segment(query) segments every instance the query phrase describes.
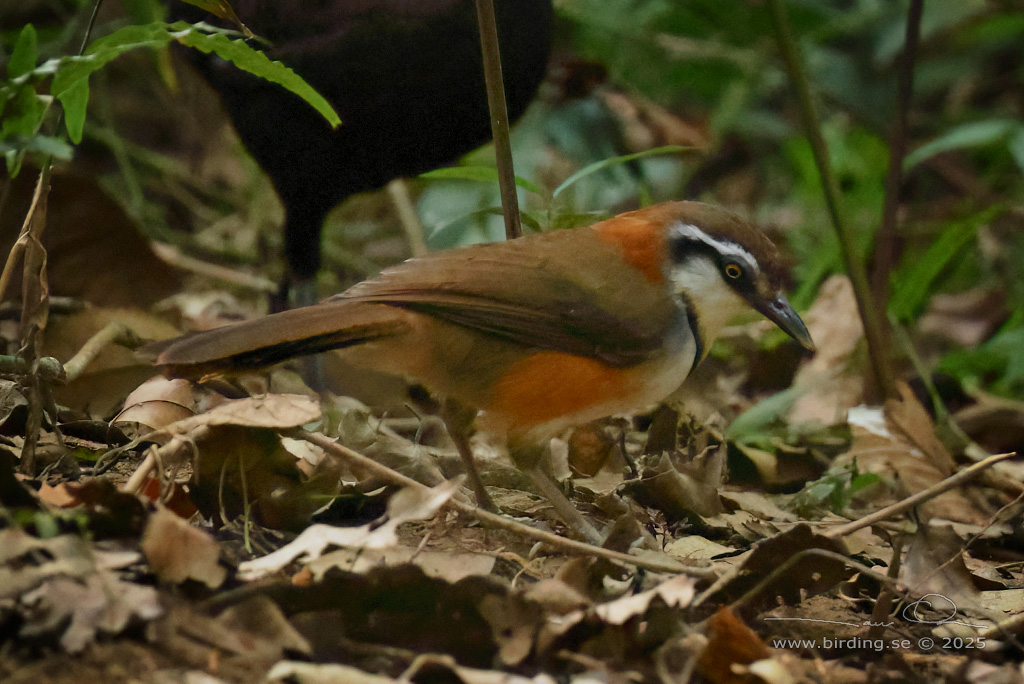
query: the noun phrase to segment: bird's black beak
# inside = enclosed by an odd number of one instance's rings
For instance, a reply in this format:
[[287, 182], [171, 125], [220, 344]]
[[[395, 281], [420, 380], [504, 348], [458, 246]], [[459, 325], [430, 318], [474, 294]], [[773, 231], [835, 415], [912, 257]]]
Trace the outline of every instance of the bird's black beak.
[[760, 312], [809, 351], [815, 351], [815, 345], [805, 324], [784, 295], [780, 293], [775, 297], [762, 300], [754, 307]]

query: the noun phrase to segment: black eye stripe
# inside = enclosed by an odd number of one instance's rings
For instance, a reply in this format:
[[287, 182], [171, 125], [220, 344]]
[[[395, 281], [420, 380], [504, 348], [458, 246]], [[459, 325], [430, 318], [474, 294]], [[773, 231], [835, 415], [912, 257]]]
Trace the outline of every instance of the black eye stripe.
[[760, 271], [758, 267], [744, 248], [728, 239], [712, 238], [694, 226], [681, 226], [672, 236], [669, 241], [671, 257], [674, 262], [679, 263], [696, 256], [704, 257], [715, 263], [723, 274], [728, 265], [732, 264], [740, 269], [742, 273], [732, 277], [753, 276]]

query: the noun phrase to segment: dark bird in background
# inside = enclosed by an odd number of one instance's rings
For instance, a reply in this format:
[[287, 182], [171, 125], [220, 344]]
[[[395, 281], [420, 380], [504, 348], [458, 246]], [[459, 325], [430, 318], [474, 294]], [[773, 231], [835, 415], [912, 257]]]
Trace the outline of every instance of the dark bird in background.
[[[212, 56], [191, 52], [200, 72], [218, 93], [243, 143], [271, 179], [285, 208], [285, 248], [289, 273], [282, 288], [294, 302], [311, 303], [315, 297], [314, 278], [321, 265], [320, 238], [325, 214], [350, 195], [380, 188], [395, 178], [414, 175], [448, 164], [491, 139], [491, 133], [474, 0], [237, 0], [233, 6], [242, 22], [273, 45], [264, 52], [292, 68], [331, 102], [344, 123], [335, 130], [301, 98]], [[495, 4], [508, 109], [512, 121], [523, 113], [544, 76], [551, 46], [552, 0], [495, 0]], [[171, 0], [171, 18], [210, 21], [212, 17], [178, 0]]]

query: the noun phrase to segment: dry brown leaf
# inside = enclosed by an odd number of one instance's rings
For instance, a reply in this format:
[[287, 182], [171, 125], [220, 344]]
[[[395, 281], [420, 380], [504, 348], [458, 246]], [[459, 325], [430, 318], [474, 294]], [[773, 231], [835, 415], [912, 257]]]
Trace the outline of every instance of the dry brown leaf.
[[325, 498], [338, 494], [337, 478], [328, 477], [308, 479], [301, 474], [294, 456], [283, 447], [280, 437], [276, 430], [233, 425], [215, 425], [196, 432], [186, 453], [199, 455], [193, 460], [193, 474], [189, 494], [192, 501], [206, 518], [220, 518], [224, 523], [246, 513], [264, 526], [276, 529], [300, 530], [309, 524], [311, 516], [324, 505]]
[[176, 422], [195, 415], [197, 404], [194, 385], [186, 380], [180, 379], [168, 379], [161, 376], [156, 376], [148, 380], [133, 391], [124, 401], [124, 407], [111, 422], [112, 426], [127, 426], [134, 424], [139, 426], [138, 434], [144, 434], [167, 426]]
[[863, 400], [863, 382], [859, 373], [848, 372], [856, 350], [863, 337], [863, 330], [852, 287], [846, 276], [832, 276], [820, 286], [818, 297], [803, 318], [817, 346], [817, 352], [800, 367], [793, 381], [793, 387], [807, 387], [808, 391], [796, 401], [789, 414], [789, 420], [794, 423], [817, 421], [828, 426], [844, 420], [847, 411]]
[[540, 606], [522, 599], [519, 595], [512, 594], [507, 596], [488, 595], [483, 597], [477, 604], [477, 610], [491, 627], [492, 637], [499, 648], [499, 657], [502, 663], [509, 666], [519, 665], [527, 658], [533, 649], [539, 626], [543, 619]]
[[433, 516], [461, 486], [461, 482], [453, 480], [430, 489], [406, 488], [394, 494], [388, 504], [387, 513], [382, 524], [376, 522], [353, 528], [341, 528], [325, 525], [312, 525], [289, 544], [263, 557], [242, 563], [239, 567], [239, 578], [250, 581], [279, 570], [295, 560], [305, 563], [320, 557], [328, 546], [374, 549], [385, 549], [395, 547], [398, 542], [396, 530], [401, 523], [413, 520], [427, 519]]
[[220, 547], [212, 537], [163, 507], [159, 508], [150, 518], [144, 533], [141, 546], [153, 571], [164, 583], [179, 584], [189, 579], [201, 582], [212, 588], [220, 586], [226, 578], [227, 570], [219, 564]]
[[266, 596], [255, 596], [245, 601], [228, 608], [218, 616], [217, 621], [227, 632], [238, 635], [240, 644], [238, 652], [272, 661], [280, 659], [288, 652], [301, 653], [308, 656], [313, 652], [308, 642], [288, 621], [276, 603]]
[[70, 652], [80, 651], [100, 633], [115, 634], [124, 629], [132, 619], [149, 620], [161, 614], [162, 610], [154, 588], [122, 581], [105, 567], [111, 567], [111, 557], [95, 553], [87, 541], [74, 535], [62, 535], [45, 540], [33, 538], [18, 528], [0, 529], [0, 598], [6, 602], [8, 611], [21, 615], [20, 635], [27, 638], [59, 635], [62, 648]]
[[752, 491], [730, 491], [721, 492], [722, 499], [734, 503], [738, 509], [750, 513], [760, 519], [787, 522], [795, 522], [800, 518], [791, 511], [782, 508], [772, 500], [770, 496], [760, 492]]
[[[42, 242], [48, 253], [48, 270], [52, 293], [56, 296], [67, 296], [85, 300], [100, 306], [147, 306], [179, 290], [181, 283], [181, 274], [155, 257], [148, 243], [121, 205], [99, 187], [96, 174], [75, 173], [64, 170], [51, 174], [47, 217], [48, 229], [42, 233]], [[26, 216], [37, 174], [27, 167], [19, 176], [11, 181], [8, 204], [0, 215], [0, 250], [6, 255], [17, 236], [21, 219]]]
[[785, 532], [759, 542], [743, 563], [741, 568], [721, 590], [723, 596], [732, 600], [738, 599], [758, 585], [758, 593], [748, 598], [743, 609], [745, 614], [783, 602], [791, 605], [829, 589], [845, 579], [850, 573], [843, 562], [825, 556], [805, 553], [796, 561], [790, 562], [799, 553], [820, 550], [836, 553], [845, 552], [840, 542], [815, 533], [806, 523], [800, 523]]
[[39, 499], [48, 505], [57, 508], [69, 508], [78, 504], [78, 500], [67, 488], [68, 483], [60, 483], [56, 486], [52, 486], [44, 482], [40, 487], [38, 494]]
[[117, 634], [124, 630], [133, 618], [148, 620], [158, 617], [163, 611], [153, 588], [122, 581], [110, 572], [98, 572], [79, 580], [63, 577], [55, 577], [20, 597], [20, 603], [31, 607], [30, 618], [20, 631], [20, 636], [29, 639], [53, 632], [59, 632], [64, 624], [60, 640], [63, 649], [72, 653], [80, 652], [100, 634]]
[[621, 625], [633, 617], [643, 615], [648, 609], [652, 601], [656, 598], [660, 598], [666, 606], [683, 608], [687, 607], [695, 596], [696, 578], [683, 575], [678, 575], [661, 583], [650, 590], [598, 605], [594, 609], [597, 615], [610, 624]]
[[962, 292], [933, 295], [929, 300], [927, 311], [918, 319], [917, 328], [920, 333], [940, 337], [960, 347], [971, 348], [987, 339], [1007, 317], [1006, 296], [1004, 289], [990, 286], [973, 288]]
[[910, 387], [904, 383], [899, 383], [897, 387], [901, 399], [887, 401], [885, 407], [886, 422], [893, 431], [922, 452], [933, 466], [947, 477], [956, 471], [956, 467], [950, 454], [936, 435], [935, 426], [927, 412], [917, 399]]
[[666, 454], [662, 454], [653, 466], [642, 471], [640, 479], [624, 483], [626, 489], [640, 502], [661, 511], [672, 521], [698, 516], [705, 517], [717, 515], [725, 511], [718, 494], [724, 479], [726, 449], [722, 447], [708, 450], [689, 463], [680, 463]]
[[169, 432], [184, 434], [198, 427], [231, 425], [249, 427], [273, 429], [284, 429], [298, 427], [318, 420], [321, 415], [319, 404], [309, 396], [294, 394], [268, 394], [257, 397], [249, 397], [225, 402], [204, 413], [188, 418], [166, 427]]
[[[900, 581], [913, 595], [920, 596], [934, 593], [942, 596], [944, 601], [952, 601], [961, 608], [975, 605], [976, 589], [962, 556], [964, 541], [947, 525], [923, 524], [918, 527], [900, 568]], [[940, 611], [944, 607], [934, 606]]]
[[698, 661], [698, 672], [713, 684], [744, 684], [750, 680], [745, 666], [770, 657], [770, 651], [765, 643], [726, 606], [717, 612], [707, 622], [707, 644]]
[[[923, 490], [939, 482], [952, 472], [952, 459], [934, 436], [931, 420], [912, 396], [906, 396], [903, 402], [888, 402], [884, 411], [876, 409], [858, 408], [850, 411], [849, 417], [853, 438], [849, 451], [835, 459], [831, 469], [849, 468], [854, 461], [859, 472], [876, 474], [895, 487], [898, 496], [904, 497]], [[980, 510], [961, 492], [954, 490], [942, 494], [921, 506], [919, 510], [927, 518], [941, 518], [974, 525], [984, 525], [990, 516]]]
[[682, 561], [707, 560], [720, 555], [734, 552], [735, 549], [719, 544], [699, 535], [688, 535], [673, 540], [665, 546], [665, 552], [672, 557]]

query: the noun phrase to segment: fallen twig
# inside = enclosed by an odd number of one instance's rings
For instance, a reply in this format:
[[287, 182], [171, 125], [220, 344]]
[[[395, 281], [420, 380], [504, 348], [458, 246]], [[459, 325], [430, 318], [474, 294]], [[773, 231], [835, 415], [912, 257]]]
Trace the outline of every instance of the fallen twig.
[[[471, 504], [453, 499], [447, 505], [462, 513], [470, 515], [486, 525], [510, 531], [524, 537], [552, 546], [569, 553], [595, 556], [655, 572], [668, 573], [682, 573], [706, 577], [718, 575], [714, 569], [687, 566], [681, 563], [645, 559], [570, 539], [525, 525], [500, 515], [491, 513]], [[310, 442], [379, 478], [399, 486], [418, 488], [426, 488], [426, 486], [320, 434], [299, 429], [291, 432], [291, 436]]]
[[999, 462], [1017, 456], [1016, 451], [992, 456], [968, 467], [941, 481], [901, 501], [879, 510], [862, 518], [829, 530], [824, 536], [831, 538], [840, 538], [881, 521], [895, 516], [973, 479], [992, 466]]
[[112, 321], [92, 336], [71, 359], [64, 364], [67, 382], [71, 382], [80, 376], [92, 361], [108, 346], [114, 343], [131, 348], [139, 347], [141, 341], [135, 333], [123, 323]]
[[278, 292], [278, 285], [274, 282], [261, 276], [202, 261], [185, 254], [178, 248], [165, 243], [153, 243], [152, 248], [157, 257], [166, 263], [176, 268], [212, 278], [234, 285], [259, 292], [274, 293]]

